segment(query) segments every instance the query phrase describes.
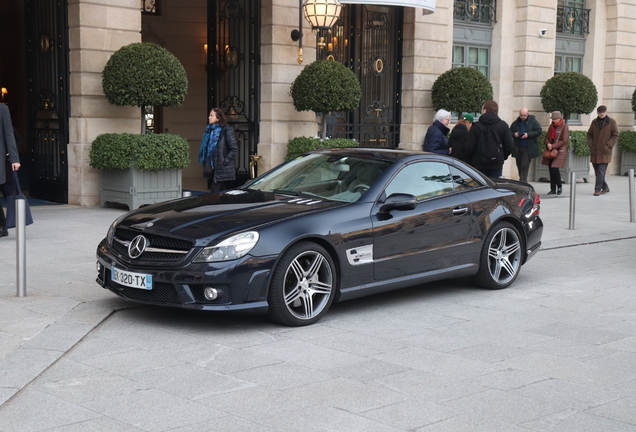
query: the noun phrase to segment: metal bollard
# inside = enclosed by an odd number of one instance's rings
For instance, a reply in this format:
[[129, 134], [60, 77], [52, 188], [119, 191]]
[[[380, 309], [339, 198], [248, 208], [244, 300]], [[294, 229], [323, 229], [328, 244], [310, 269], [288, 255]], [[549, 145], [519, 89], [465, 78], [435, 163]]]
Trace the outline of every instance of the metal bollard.
[[16, 202], [16, 277], [17, 297], [26, 297], [26, 203], [24, 199], [17, 199]]
[[569, 225], [569, 229], [571, 230], [575, 229], [575, 214], [576, 192], [576, 172], [572, 170], [570, 178], [570, 204]]
[[192, 192], [190, 191], [183, 191], [182, 193], [182, 197], [190, 197], [192, 194]]
[[629, 189], [630, 211], [630, 222], [635, 222], [635, 214], [636, 198], [635, 194], [636, 190], [635, 188], [634, 173], [634, 168], [629, 169]]

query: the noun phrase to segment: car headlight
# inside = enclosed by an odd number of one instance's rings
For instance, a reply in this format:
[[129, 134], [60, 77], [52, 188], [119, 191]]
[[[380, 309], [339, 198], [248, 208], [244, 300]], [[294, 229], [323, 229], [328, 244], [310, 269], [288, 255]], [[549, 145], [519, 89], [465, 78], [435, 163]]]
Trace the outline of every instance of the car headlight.
[[249, 253], [257, 243], [259, 239], [259, 232], [251, 231], [235, 235], [213, 246], [210, 246], [203, 249], [193, 261], [199, 263], [204, 262], [216, 262], [234, 260], [242, 257]]
[[125, 213], [113, 221], [113, 222], [109, 228], [106, 236], [106, 240], [109, 245], [112, 245], [112, 243], [114, 239], [115, 232], [118, 225], [127, 215], [127, 213]]

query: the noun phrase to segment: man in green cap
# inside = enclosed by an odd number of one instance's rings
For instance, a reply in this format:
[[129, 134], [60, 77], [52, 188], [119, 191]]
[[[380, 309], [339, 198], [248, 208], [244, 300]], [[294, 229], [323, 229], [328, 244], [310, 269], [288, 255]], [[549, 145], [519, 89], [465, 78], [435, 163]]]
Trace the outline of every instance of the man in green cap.
[[519, 173], [519, 180], [523, 182], [527, 182], [528, 173], [531, 160], [541, 154], [538, 141], [538, 137], [541, 135], [542, 129], [540, 125], [534, 116], [530, 115], [527, 108], [522, 108], [519, 112], [519, 117], [511, 124], [510, 128], [514, 141], [512, 152], [512, 156], [515, 158]]

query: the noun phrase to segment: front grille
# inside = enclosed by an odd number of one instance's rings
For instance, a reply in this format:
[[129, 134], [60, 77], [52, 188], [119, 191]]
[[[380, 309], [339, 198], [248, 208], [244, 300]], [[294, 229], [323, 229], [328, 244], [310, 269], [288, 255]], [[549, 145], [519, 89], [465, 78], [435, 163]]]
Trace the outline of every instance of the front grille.
[[[123, 244], [117, 241], [117, 239], [130, 242], [137, 236], [141, 234], [145, 236], [148, 240], [148, 247], [163, 249], [177, 250], [187, 252], [193, 247], [192, 243], [188, 241], [184, 240], [161, 236], [143, 233], [124, 228], [117, 228], [115, 235], [115, 241], [113, 241], [113, 249], [120, 255], [130, 261], [127, 247]], [[160, 262], [177, 262], [182, 260], [187, 254], [156, 252], [145, 252], [135, 261]]]

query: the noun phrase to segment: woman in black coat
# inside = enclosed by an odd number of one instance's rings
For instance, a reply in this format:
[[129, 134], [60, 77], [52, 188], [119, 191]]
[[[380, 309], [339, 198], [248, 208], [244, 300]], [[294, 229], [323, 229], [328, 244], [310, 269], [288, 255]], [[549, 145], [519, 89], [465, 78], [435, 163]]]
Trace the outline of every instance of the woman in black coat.
[[204, 133], [199, 153], [199, 162], [203, 164], [203, 176], [208, 179], [208, 187], [211, 192], [218, 192], [224, 190], [226, 181], [235, 180], [236, 176], [234, 162], [237, 152], [237, 146], [233, 128], [228, 124], [224, 112], [219, 108], [213, 108], [210, 112], [208, 119], [209, 123]]
[[465, 143], [472, 124], [473, 115], [465, 114], [460, 117], [460, 119], [451, 132], [448, 145], [452, 148], [452, 156], [464, 162], [469, 164], [472, 162], [466, 153]]

